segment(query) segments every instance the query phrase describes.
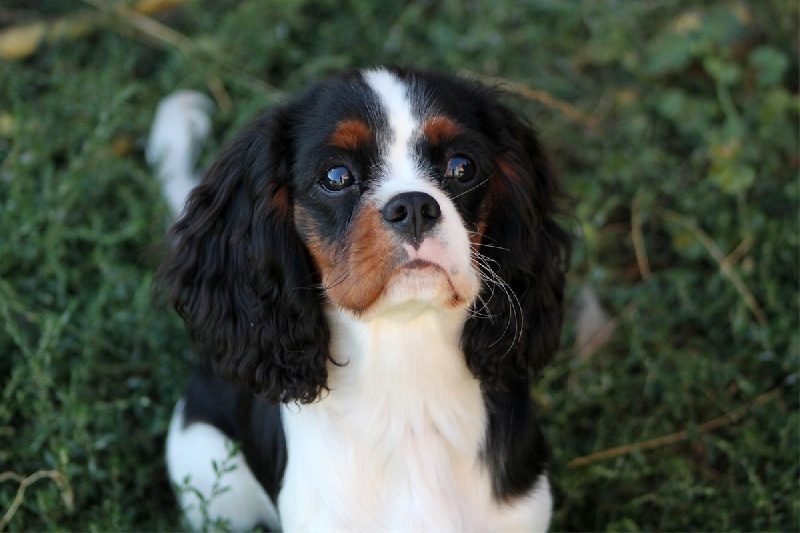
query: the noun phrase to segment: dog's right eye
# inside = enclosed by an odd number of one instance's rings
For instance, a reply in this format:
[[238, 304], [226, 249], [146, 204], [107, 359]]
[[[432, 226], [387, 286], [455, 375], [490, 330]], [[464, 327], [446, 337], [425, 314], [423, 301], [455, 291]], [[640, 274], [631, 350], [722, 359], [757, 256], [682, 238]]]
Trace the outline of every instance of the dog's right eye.
[[341, 191], [355, 183], [355, 179], [352, 172], [346, 166], [334, 166], [328, 170], [325, 176], [320, 181], [320, 185], [326, 190], [330, 192], [337, 192]]
[[448, 160], [444, 175], [447, 179], [455, 179], [462, 183], [467, 183], [471, 181], [476, 174], [476, 170], [474, 162], [466, 156], [457, 155]]

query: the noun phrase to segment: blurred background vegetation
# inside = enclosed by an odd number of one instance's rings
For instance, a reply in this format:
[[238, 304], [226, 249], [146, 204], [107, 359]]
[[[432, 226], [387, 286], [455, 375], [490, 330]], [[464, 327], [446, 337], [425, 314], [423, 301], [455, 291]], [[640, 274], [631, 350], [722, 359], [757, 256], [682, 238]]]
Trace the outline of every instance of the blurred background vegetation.
[[141, 151], [157, 101], [173, 90], [190, 88], [208, 93], [216, 100], [215, 135], [202, 164], [251, 117], [294, 91], [347, 67], [399, 63], [463, 74], [506, 85], [509, 102], [536, 124], [571, 194], [579, 238], [569, 279], [571, 310], [561, 352], [534, 389], [554, 452], [555, 530], [798, 530], [800, 524], [798, 385], [799, 354], [798, 3], [785, 0], [718, 1], [428, 0], [377, 3], [371, 0], [129, 1], [4, 0], [0, 9], [0, 530], [165, 530], [182, 528], [163, 466], [162, 444], [167, 422], [193, 360], [183, 328], [173, 315], [151, 304], [150, 285], [158, 257], [151, 251], [166, 229], [168, 211]]

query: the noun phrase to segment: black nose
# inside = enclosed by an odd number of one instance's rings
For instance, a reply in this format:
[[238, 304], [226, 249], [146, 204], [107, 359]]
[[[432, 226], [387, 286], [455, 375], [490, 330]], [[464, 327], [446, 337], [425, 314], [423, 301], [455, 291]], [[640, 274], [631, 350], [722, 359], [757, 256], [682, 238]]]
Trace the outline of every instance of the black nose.
[[406, 192], [393, 197], [385, 206], [382, 212], [384, 220], [390, 224], [397, 232], [408, 237], [415, 248], [419, 247], [424, 232], [435, 226], [441, 217], [441, 209], [436, 200], [428, 194], [420, 192]]

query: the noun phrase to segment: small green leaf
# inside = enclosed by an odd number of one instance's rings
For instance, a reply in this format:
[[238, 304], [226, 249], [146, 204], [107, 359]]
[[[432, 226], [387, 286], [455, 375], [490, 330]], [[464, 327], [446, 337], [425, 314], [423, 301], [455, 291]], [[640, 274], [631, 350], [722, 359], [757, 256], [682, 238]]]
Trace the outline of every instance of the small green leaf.
[[710, 56], [703, 59], [703, 66], [710, 76], [718, 82], [727, 85], [732, 85], [738, 82], [741, 78], [741, 68], [734, 63], [722, 59], [718, 57]]
[[723, 191], [732, 195], [736, 195], [751, 188], [755, 181], [756, 174], [755, 169], [747, 165], [733, 162], [713, 170], [709, 175], [710, 179]]
[[772, 47], [766, 46], [762, 46], [752, 51], [749, 58], [751, 66], [755, 69], [758, 83], [761, 87], [768, 87], [780, 84], [789, 64], [789, 60], [783, 53]]

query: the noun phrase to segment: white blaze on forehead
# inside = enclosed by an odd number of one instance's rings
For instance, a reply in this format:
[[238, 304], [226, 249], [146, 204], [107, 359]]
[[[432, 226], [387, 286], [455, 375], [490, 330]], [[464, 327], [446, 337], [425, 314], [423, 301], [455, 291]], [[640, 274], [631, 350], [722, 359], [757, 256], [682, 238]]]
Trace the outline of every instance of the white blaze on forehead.
[[373, 92], [381, 110], [385, 130], [378, 135], [380, 160], [375, 171], [375, 185], [371, 193], [370, 204], [380, 211], [390, 199], [401, 193], [412, 192], [425, 193], [434, 199], [440, 207], [441, 215], [435, 227], [427, 232], [418, 249], [405, 244], [404, 248], [408, 260], [419, 259], [438, 265], [447, 276], [447, 283], [442, 279], [426, 277], [424, 273], [406, 274], [393, 279], [384, 292], [385, 300], [391, 307], [415, 300], [441, 306], [440, 298], [445, 297], [451, 302], [456, 295], [461, 305], [469, 305], [480, 291], [480, 278], [472, 264], [471, 245], [464, 223], [454, 203], [431, 173], [432, 169], [415, 152], [415, 143], [423, 136], [422, 127], [426, 114], [433, 111], [423, 95], [408, 83], [385, 69], [363, 72], [364, 80]]
[[386, 136], [382, 141], [383, 168], [380, 169], [382, 181], [389, 179], [402, 181], [419, 179], [419, 166], [416, 162], [413, 152], [412, 142], [419, 129], [419, 122], [414, 116], [412, 109], [412, 98], [407, 84], [388, 71], [381, 69], [364, 72], [364, 79], [377, 96], [388, 122], [388, 131]]

